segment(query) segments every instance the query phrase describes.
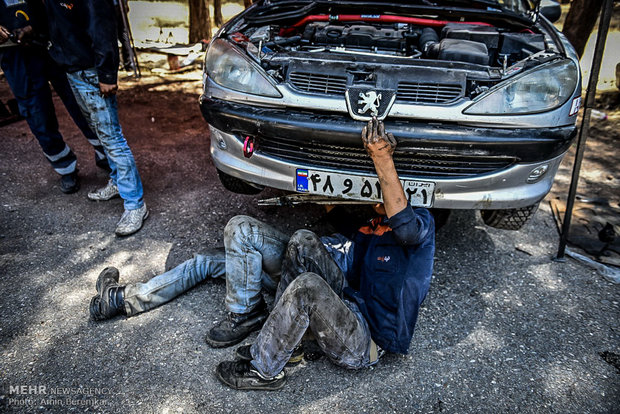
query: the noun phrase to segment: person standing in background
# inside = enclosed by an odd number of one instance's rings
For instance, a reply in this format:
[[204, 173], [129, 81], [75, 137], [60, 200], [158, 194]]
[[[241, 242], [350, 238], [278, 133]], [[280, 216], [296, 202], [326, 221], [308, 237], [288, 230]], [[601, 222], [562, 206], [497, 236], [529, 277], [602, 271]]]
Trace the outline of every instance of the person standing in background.
[[74, 2], [70, 0], [45, 0], [42, 4], [47, 12], [51, 44], [50, 55], [65, 71], [78, 103], [93, 129], [104, 146], [112, 170], [109, 181], [106, 186], [88, 194], [89, 199], [96, 201], [106, 201], [118, 196], [124, 200], [124, 212], [116, 227], [115, 233], [119, 236], [126, 236], [137, 232], [142, 226], [149, 213], [143, 199], [143, 188], [134, 157], [122, 132], [118, 117], [116, 93], [118, 89], [117, 77], [119, 62], [119, 55], [117, 39], [116, 13], [112, 0], [83, 0]]
[[[79, 183], [76, 156], [64, 140], [60, 132], [49, 83], [51, 83], [72, 118], [83, 134], [94, 148], [96, 165], [108, 172], [110, 168], [100, 141], [90, 128], [75, 99], [64, 72], [49, 56], [45, 48], [45, 17], [34, 14], [26, 0], [0, 0], [0, 65], [18, 104], [20, 114], [24, 117], [52, 167], [61, 176], [60, 189], [65, 194], [76, 193], [79, 189]], [[40, 33], [36, 39], [32, 38], [34, 32]]]

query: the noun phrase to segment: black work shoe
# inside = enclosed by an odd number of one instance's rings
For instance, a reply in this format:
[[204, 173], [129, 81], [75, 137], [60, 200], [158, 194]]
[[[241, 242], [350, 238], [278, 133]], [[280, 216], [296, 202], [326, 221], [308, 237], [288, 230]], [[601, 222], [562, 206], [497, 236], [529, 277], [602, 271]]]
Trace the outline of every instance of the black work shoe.
[[117, 283], [119, 281], [120, 275], [118, 269], [114, 267], [106, 267], [99, 275], [96, 284], [96, 289], [97, 293], [101, 293], [104, 287], [110, 285]]
[[244, 339], [251, 333], [261, 328], [267, 318], [268, 314], [265, 305], [263, 301], [248, 314], [238, 314], [230, 312], [226, 318], [208, 331], [205, 340], [211, 347], [218, 348], [231, 346], [240, 342]]
[[90, 314], [93, 320], [98, 321], [108, 319], [121, 314], [125, 314], [124, 303], [124, 286], [118, 285], [119, 273], [117, 269], [113, 267], [106, 267], [99, 275], [96, 284], [97, 295], [93, 296], [90, 303]]
[[[299, 345], [294, 348], [292, 355], [286, 365], [286, 367], [292, 367], [296, 366], [301, 363], [304, 357], [304, 351], [302, 346]], [[253, 359], [250, 350], [252, 345], [244, 345], [238, 348], [237, 348], [235, 353], [238, 358], [243, 361], [250, 361]]]
[[223, 383], [237, 390], [267, 390], [269, 391], [282, 389], [286, 381], [284, 370], [272, 378], [268, 378], [263, 376], [246, 361], [223, 361], [216, 368], [216, 375]]
[[72, 173], [61, 176], [60, 185], [60, 189], [63, 193], [68, 194], [74, 193], [78, 191], [80, 187], [79, 182], [77, 171]]

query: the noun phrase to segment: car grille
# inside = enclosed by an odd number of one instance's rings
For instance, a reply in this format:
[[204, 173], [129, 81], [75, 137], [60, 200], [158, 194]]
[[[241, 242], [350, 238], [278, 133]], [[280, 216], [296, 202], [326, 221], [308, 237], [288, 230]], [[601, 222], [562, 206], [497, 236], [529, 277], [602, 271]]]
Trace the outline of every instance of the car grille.
[[[432, 178], [469, 177], [501, 170], [515, 163], [516, 159], [509, 157], [470, 156], [427, 152], [412, 148], [408, 148], [401, 143], [395, 152], [393, 158], [399, 175]], [[368, 173], [374, 173], [374, 166], [363, 147], [353, 147], [316, 143], [301, 144], [297, 141], [279, 138], [275, 139], [261, 139], [258, 150], [264, 154], [281, 159], [291, 163], [306, 166], [311, 166]]]
[[304, 92], [319, 94], [344, 95], [347, 84], [347, 77], [328, 74], [318, 74], [303, 72], [290, 72], [289, 77], [290, 83], [297, 89]]
[[[398, 86], [397, 97], [397, 101], [407, 103], [443, 104], [452, 102], [460, 98], [463, 94], [463, 89], [461, 85], [457, 84], [424, 83], [414, 82], [400, 82]], [[340, 95], [344, 95], [347, 88], [347, 77], [330, 74], [321, 74], [295, 71], [289, 74], [289, 82], [296, 89], [305, 92], [315, 94]]]
[[462, 96], [463, 92], [462, 86], [457, 84], [420, 83], [414, 82], [400, 82], [398, 86], [397, 97], [397, 101], [409, 103], [426, 103], [437, 104], [448, 103], [456, 100]]

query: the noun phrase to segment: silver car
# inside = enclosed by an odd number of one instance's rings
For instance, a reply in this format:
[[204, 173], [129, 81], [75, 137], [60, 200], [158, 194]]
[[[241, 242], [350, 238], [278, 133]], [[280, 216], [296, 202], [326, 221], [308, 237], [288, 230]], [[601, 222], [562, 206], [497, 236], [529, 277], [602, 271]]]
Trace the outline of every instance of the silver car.
[[378, 117], [399, 142], [393, 159], [411, 205], [442, 209], [478, 209], [489, 226], [517, 230], [528, 220], [551, 187], [557, 168], [576, 134], [575, 120], [581, 101], [581, 81], [578, 57], [564, 36], [543, 16], [557, 14], [559, 5], [553, 2], [541, 9], [539, 1], [509, 0], [323, 1], [267, 0], [255, 4], [226, 24], [211, 42], [206, 56], [201, 110], [211, 129], [211, 154], [223, 185], [231, 191], [250, 194], [269, 186], [319, 200], [381, 201], [381, 191], [371, 161], [361, 145], [360, 130], [372, 116]]

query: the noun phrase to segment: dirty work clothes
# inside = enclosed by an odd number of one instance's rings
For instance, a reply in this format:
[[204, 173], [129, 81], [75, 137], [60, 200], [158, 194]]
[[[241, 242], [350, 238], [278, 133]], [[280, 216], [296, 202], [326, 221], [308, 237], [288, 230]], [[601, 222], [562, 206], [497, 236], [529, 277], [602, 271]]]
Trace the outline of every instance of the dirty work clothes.
[[125, 291], [126, 313], [130, 316], [153, 308], [167, 302], [206, 279], [226, 277], [227, 288], [226, 305], [228, 311], [239, 313], [248, 313], [261, 299], [261, 287], [274, 293], [280, 277], [280, 269], [289, 237], [266, 224], [249, 216], [236, 216], [229, 221], [225, 228], [224, 234], [225, 252], [213, 250], [204, 255], [198, 255], [167, 272], [153, 278], [147, 282], [126, 286]]
[[407, 207], [390, 218], [380, 217], [373, 220], [366, 226], [361, 227], [354, 239], [354, 267], [347, 280], [350, 286], [345, 289], [345, 295], [356, 302], [369, 325], [373, 340], [382, 348], [391, 352], [406, 354], [412, 338], [420, 307], [429, 289], [433, 267], [435, 244], [435, 233], [434, 220], [428, 209]]
[[276, 305], [263, 327], [251, 349], [254, 367], [265, 376], [275, 376], [282, 370], [306, 330], [310, 329], [323, 351], [336, 364], [350, 368], [359, 368], [370, 364], [371, 337], [377, 346], [389, 351], [406, 354], [412, 337], [420, 306], [429, 289], [434, 255], [434, 221], [428, 210], [407, 207], [390, 218], [379, 217], [359, 229], [352, 247], [354, 259], [348, 272], [343, 272], [323, 246], [321, 240], [311, 232], [299, 231], [291, 238], [284, 261]]
[[99, 86], [99, 78], [95, 69], [88, 69], [66, 74], [78, 104], [87, 120], [99, 139], [103, 146], [111, 169], [110, 177], [118, 188], [119, 193], [124, 202], [125, 210], [134, 210], [143, 206], [143, 188], [133, 155], [122, 132], [118, 117], [116, 96], [103, 97], [100, 93]]
[[[282, 270], [286, 252], [289, 236], [254, 218], [247, 216], [234, 216], [227, 224], [224, 231], [225, 251], [212, 250], [205, 255], [198, 255], [163, 274], [156, 276], [147, 282], [127, 285], [125, 291], [126, 314], [130, 316], [149, 310], [169, 301], [207, 279], [226, 277], [226, 307], [228, 311], [243, 314], [248, 313], [261, 301], [261, 289], [275, 293], [283, 273], [287, 284], [300, 272], [293, 263], [287, 266], [288, 272]], [[342, 245], [343, 237], [322, 237], [322, 242], [335, 258], [344, 262], [343, 257], [353, 257]]]
[[300, 230], [291, 237], [283, 264], [282, 277], [275, 306], [251, 348], [253, 359], [251, 363], [261, 374], [271, 377], [277, 375], [284, 367], [291, 356], [295, 346], [299, 344], [306, 330], [310, 329], [323, 352], [336, 364], [347, 368], [356, 369], [370, 365], [370, 354], [371, 338], [368, 326], [355, 303], [346, 300], [342, 296], [346, 281], [343, 273], [316, 235], [310, 231]]
[[76, 101], [65, 74], [43, 50], [21, 47], [11, 47], [3, 50], [0, 54], [1, 67], [18, 103], [20, 114], [24, 116], [33, 134], [37, 139], [45, 155], [56, 172], [62, 175], [69, 174], [75, 171], [77, 163], [76, 157], [70, 148], [64, 141], [59, 129], [49, 83], [51, 82], [56, 92], [63, 102], [68, 112], [76, 124], [94, 148], [96, 162], [105, 158], [104, 150], [97, 137], [88, 125]]

